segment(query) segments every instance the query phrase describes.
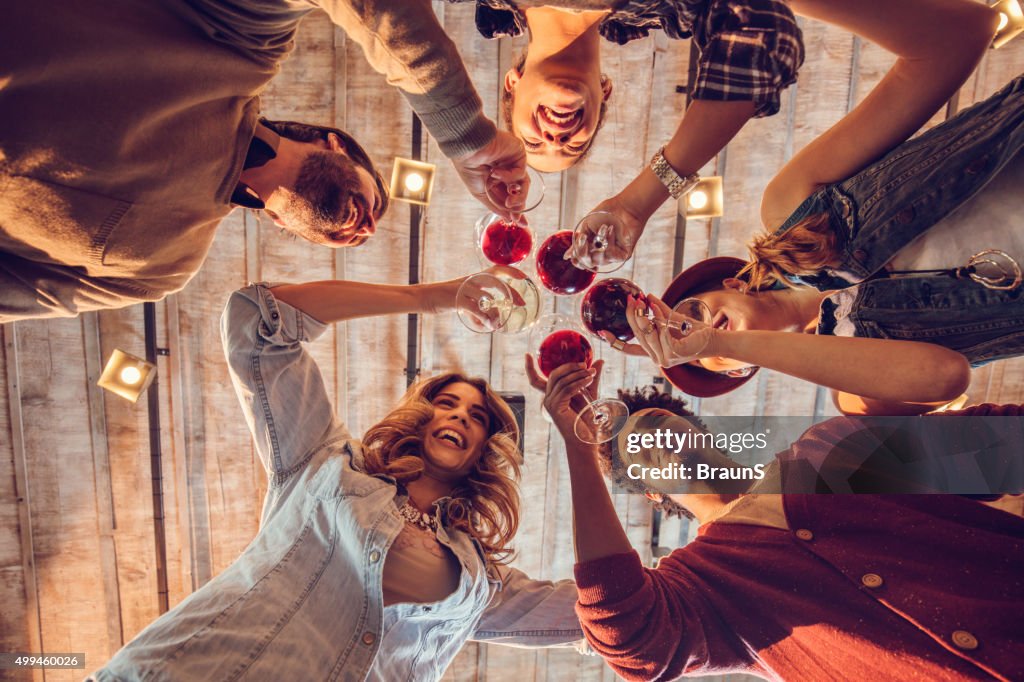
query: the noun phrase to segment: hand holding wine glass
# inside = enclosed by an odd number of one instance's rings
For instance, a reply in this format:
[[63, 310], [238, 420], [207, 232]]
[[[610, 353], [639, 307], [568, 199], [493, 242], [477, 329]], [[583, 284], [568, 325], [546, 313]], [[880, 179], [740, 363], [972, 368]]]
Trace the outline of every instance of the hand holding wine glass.
[[[573, 320], [558, 314], [548, 314], [540, 318], [534, 326], [530, 335], [530, 351], [536, 355], [540, 372], [550, 379], [562, 366], [569, 365], [582, 369], [591, 367], [594, 349]], [[579, 440], [592, 444], [602, 443], [612, 439], [621, 431], [629, 414], [627, 406], [620, 400], [605, 398], [592, 400], [584, 395], [588, 405], [579, 410], [573, 425], [573, 431]], [[563, 426], [559, 427], [563, 435], [569, 435]], [[571, 380], [574, 386], [583, 376]], [[558, 373], [560, 378], [568, 369]]]
[[715, 355], [716, 339], [718, 332], [710, 323], [710, 313], [699, 299], [685, 299], [674, 311], [656, 296], [648, 294], [643, 301], [631, 295], [628, 300], [626, 316], [637, 343], [614, 344], [615, 338], [608, 330], [600, 332], [603, 338], [630, 355], [639, 356], [647, 355], [661, 367], [670, 367], [689, 362], [696, 359]]
[[549, 377], [545, 378], [537, 368], [536, 360], [532, 354], [525, 354], [525, 370], [531, 386], [542, 393], [544, 408], [559, 431], [566, 439], [574, 435], [574, 426], [581, 412], [586, 409], [590, 402], [597, 399], [601, 375], [604, 365], [604, 360], [598, 360], [589, 367], [584, 363], [567, 363], [554, 369]]
[[565, 257], [578, 267], [587, 270], [604, 273], [615, 271], [632, 256], [637, 242], [643, 232], [645, 221], [636, 216], [618, 196], [601, 203], [580, 221], [573, 233], [572, 247], [566, 252]]
[[[469, 330], [481, 333], [487, 333], [506, 330], [516, 310], [535, 303], [534, 307], [539, 308], [539, 297], [529, 301], [522, 293], [529, 291], [529, 287], [524, 287], [523, 283], [528, 281], [527, 275], [514, 268], [502, 266], [495, 266], [485, 271], [463, 278], [454, 297], [456, 310], [461, 321]], [[531, 287], [536, 293], [536, 286]]]

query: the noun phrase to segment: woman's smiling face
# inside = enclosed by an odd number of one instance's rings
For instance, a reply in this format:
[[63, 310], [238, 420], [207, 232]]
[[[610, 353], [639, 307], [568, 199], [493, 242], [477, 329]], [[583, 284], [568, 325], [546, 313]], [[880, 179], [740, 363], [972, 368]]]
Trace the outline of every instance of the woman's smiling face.
[[433, 417], [424, 428], [423, 441], [425, 472], [432, 477], [450, 481], [461, 479], [471, 471], [483, 453], [483, 448], [490, 436], [492, 416], [487, 408], [484, 394], [473, 385], [463, 382], [452, 382], [441, 389], [431, 401], [434, 409]]

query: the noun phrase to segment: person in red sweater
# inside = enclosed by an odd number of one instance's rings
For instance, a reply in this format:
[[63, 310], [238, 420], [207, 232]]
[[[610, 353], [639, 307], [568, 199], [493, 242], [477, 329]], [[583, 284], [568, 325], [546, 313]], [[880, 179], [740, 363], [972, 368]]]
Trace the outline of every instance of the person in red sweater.
[[[833, 495], [719, 493], [655, 495], [663, 504], [683, 510], [701, 523], [697, 539], [660, 560], [657, 568], [646, 568], [626, 537], [605, 484], [599, 448], [580, 442], [572, 431], [581, 391], [594, 392], [595, 371], [580, 365], [564, 365], [553, 372], [545, 385], [528, 357], [527, 370], [535, 387], [545, 390], [545, 406], [566, 442], [574, 511], [578, 613], [586, 638], [617, 674], [629, 680], [667, 680], [686, 675], [738, 672], [785, 680], [1024, 680], [1024, 521], [1018, 509], [951, 494]], [[815, 426], [777, 458], [777, 480], [785, 480], [792, 461], [824, 463], [851, 418], [838, 418]], [[1022, 416], [1023, 407], [980, 405], [958, 415]], [[1008, 499], [1019, 507], [1019, 495]]]

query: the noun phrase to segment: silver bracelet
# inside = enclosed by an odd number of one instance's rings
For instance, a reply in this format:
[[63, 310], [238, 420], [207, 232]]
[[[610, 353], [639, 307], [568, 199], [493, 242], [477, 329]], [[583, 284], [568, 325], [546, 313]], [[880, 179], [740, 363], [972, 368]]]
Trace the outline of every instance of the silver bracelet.
[[672, 197], [676, 199], [693, 189], [700, 180], [698, 172], [687, 176], [680, 176], [664, 157], [664, 147], [661, 147], [652, 158], [649, 166], [652, 171], [665, 186]]

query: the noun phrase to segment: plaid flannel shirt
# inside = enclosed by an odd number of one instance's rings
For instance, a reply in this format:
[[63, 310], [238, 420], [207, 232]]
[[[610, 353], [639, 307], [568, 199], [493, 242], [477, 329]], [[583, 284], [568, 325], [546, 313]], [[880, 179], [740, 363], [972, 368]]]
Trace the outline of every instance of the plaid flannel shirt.
[[[757, 117], [771, 116], [779, 111], [781, 91], [794, 82], [804, 57], [802, 35], [792, 11], [782, 0], [628, 0], [607, 15], [600, 23], [599, 30], [603, 37], [620, 45], [647, 36], [651, 29], [661, 29], [672, 39], [693, 38], [700, 52], [700, 59], [692, 94], [695, 99], [725, 101], [755, 101]], [[521, 35], [527, 27], [521, 7], [542, 4], [577, 9], [593, 9], [593, 3], [553, 0], [543, 3], [521, 2], [519, 6], [508, 0], [477, 0], [476, 23], [481, 34], [488, 38]]]

